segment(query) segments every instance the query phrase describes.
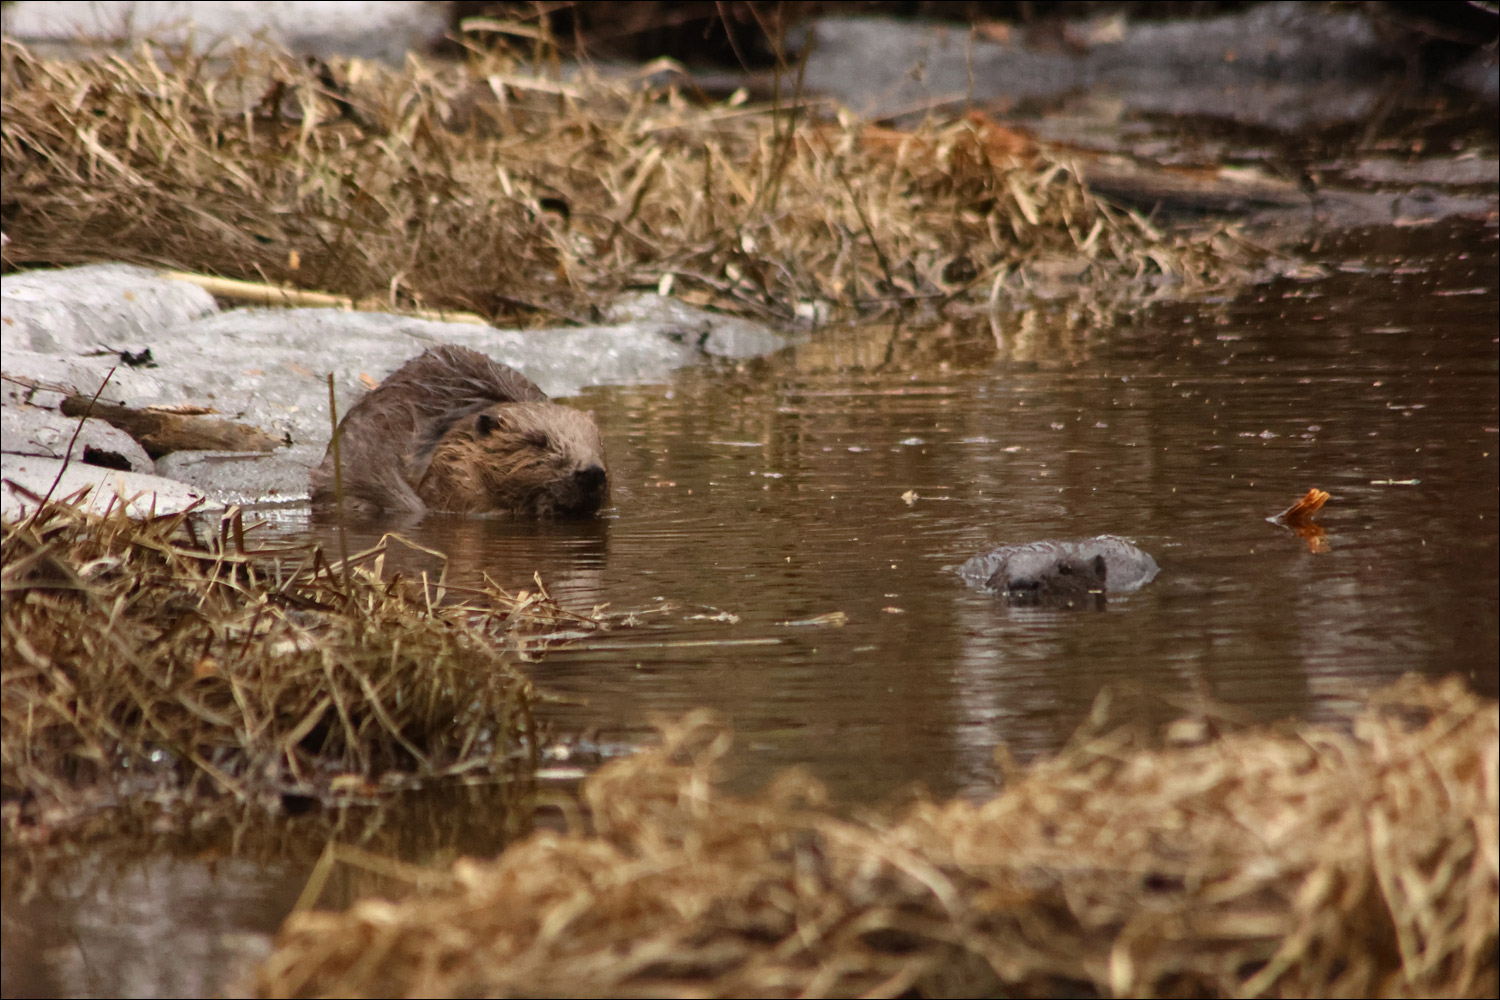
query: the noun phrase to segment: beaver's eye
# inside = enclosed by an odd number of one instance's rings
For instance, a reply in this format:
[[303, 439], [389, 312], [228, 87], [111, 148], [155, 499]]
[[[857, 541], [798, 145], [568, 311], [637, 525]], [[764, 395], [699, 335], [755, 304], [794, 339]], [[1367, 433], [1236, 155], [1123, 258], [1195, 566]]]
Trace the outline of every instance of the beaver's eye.
[[548, 450], [550, 446], [550, 440], [547, 434], [542, 431], [530, 431], [523, 435], [523, 440], [527, 445], [543, 451]]
[[499, 422], [490, 414], [480, 413], [475, 420], [475, 432], [478, 437], [486, 437], [494, 433], [499, 427]]

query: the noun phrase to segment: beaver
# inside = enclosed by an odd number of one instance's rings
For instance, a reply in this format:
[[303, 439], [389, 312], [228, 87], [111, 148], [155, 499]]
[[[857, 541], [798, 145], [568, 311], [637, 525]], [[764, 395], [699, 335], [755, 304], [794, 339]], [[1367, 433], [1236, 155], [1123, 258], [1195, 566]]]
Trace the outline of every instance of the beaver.
[[957, 569], [960, 576], [970, 584], [1001, 593], [1011, 604], [1054, 604], [1076, 606], [1086, 603], [1091, 595], [1098, 604], [1107, 591], [1122, 592], [1140, 588], [1160, 572], [1154, 558], [1128, 541], [1116, 536], [1107, 535], [1078, 540], [1046, 540], [998, 547], [973, 557]]
[[[608, 477], [599, 429], [590, 414], [551, 402], [539, 387], [518, 372], [466, 347], [442, 344], [407, 362], [348, 410], [338, 426], [346, 510], [359, 514], [394, 512], [417, 514], [432, 510], [460, 513], [498, 513], [525, 516], [588, 515], [596, 512], [609, 500]], [[311, 496], [315, 509], [327, 511], [335, 505], [333, 443], [311, 476]]]

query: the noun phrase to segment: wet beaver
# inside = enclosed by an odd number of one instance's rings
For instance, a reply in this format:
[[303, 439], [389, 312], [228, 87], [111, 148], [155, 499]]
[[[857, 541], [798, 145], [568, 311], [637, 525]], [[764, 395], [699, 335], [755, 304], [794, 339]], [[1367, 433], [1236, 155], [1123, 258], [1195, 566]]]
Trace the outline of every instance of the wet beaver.
[[1001, 593], [1012, 604], [1082, 605], [1092, 598], [1097, 604], [1107, 590], [1118, 592], [1136, 590], [1155, 577], [1160, 569], [1150, 555], [1122, 538], [1106, 535], [1082, 540], [1047, 540], [999, 547], [969, 559], [957, 571], [967, 583]]
[[[608, 501], [608, 480], [601, 438], [591, 414], [550, 402], [540, 388], [519, 373], [475, 351], [454, 344], [430, 348], [394, 372], [350, 409], [339, 424], [345, 506], [353, 513], [442, 511], [537, 516], [593, 514]], [[332, 443], [310, 479], [314, 508], [330, 510], [335, 502]]]

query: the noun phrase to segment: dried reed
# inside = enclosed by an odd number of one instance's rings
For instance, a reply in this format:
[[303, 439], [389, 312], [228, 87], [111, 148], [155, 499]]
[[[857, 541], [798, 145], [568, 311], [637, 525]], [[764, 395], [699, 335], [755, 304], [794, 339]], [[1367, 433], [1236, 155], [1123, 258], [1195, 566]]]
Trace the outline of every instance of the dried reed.
[[1494, 996], [1497, 985], [1498, 707], [1454, 682], [1410, 681], [1377, 697], [1349, 726], [1305, 726], [1196, 738], [1162, 749], [1129, 728], [1082, 736], [1055, 758], [1012, 775], [1006, 790], [987, 803], [920, 804], [893, 821], [835, 819], [817, 782], [792, 772], [752, 799], [719, 792], [713, 772], [729, 740], [723, 728], [701, 713], [667, 728], [663, 747], [603, 767], [584, 787], [590, 832], [534, 834], [492, 862], [458, 862], [446, 887], [396, 904], [368, 899], [343, 912], [294, 913], [260, 972], [257, 990], [266, 996]]
[[529, 777], [535, 745], [529, 686], [501, 650], [510, 633], [564, 622], [574, 630], [594, 620], [560, 609], [544, 595], [489, 593], [461, 605], [438, 603], [427, 587], [380, 579], [382, 546], [350, 559], [348, 571], [310, 546], [256, 547], [238, 512], [225, 516], [209, 538], [191, 513], [134, 521], [117, 507], [103, 517], [86, 514], [75, 503], [51, 502], [22, 523], [4, 523], [0, 652], [4, 657], [0, 747], [7, 826], [64, 822], [85, 807], [141, 795], [214, 796], [271, 805], [288, 796], [327, 800], [368, 799], [383, 791], [454, 776], [500, 781]]
[[0, 53], [4, 108], [0, 153], [6, 268], [116, 260], [339, 293], [389, 307], [472, 311], [495, 320], [589, 318], [594, 307], [624, 288], [670, 289], [693, 302], [773, 318], [879, 311], [901, 303], [985, 302], [1021, 291], [1034, 280], [1076, 291], [1106, 288], [1144, 295], [1156, 288], [1219, 282], [1239, 272], [1250, 251], [1221, 228], [1173, 235], [1091, 196], [1065, 158], [979, 116], [929, 122], [909, 132], [877, 129], [823, 108], [692, 103], [674, 86], [584, 74], [566, 83], [527, 71], [500, 55], [475, 56], [468, 65], [410, 62], [400, 72], [364, 62], [308, 66], [266, 51], [238, 51], [224, 62], [149, 51], [91, 61], [46, 60], [8, 42]]

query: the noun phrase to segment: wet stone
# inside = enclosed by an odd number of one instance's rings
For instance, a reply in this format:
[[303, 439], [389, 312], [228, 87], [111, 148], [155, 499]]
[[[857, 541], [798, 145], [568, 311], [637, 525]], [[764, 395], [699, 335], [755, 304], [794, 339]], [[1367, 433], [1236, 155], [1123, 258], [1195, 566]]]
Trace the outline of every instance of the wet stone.
[[291, 450], [282, 450], [270, 455], [256, 452], [208, 451], [180, 451], [162, 457], [156, 462], [158, 473], [201, 491], [212, 502], [226, 505], [278, 501], [296, 501], [308, 498], [309, 470], [322, 459], [322, 448], [305, 447]]
[[84, 419], [80, 430], [78, 420], [63, 416], [55, 411], [36, 407], [7, 405], [0, 408], [0, 450], [5, 453], [62, 459], [68, 456], [71, 445], [73, 461], [117, 470], [149, 474], [157, 473], [156, 465], [140, 445], [126, 433], [100, 420]]
[[81, 6], [18, 1], [5, 7], [4, 33], [30, 43], [83, 44], [95, 39], [125, 43], [146, 40], [169, 45], [210, 45], [227, 40], [244, 46], [263, 39], [295, 53], [327, 58], [338, 54], [400, 62], [407, 52], [441, 38], [448, 25], [443, 5], [414, 2], [294, 3], [225, 2], [211, 4], [171, 2], [167, 0], [98, 0]]
[[57, 354], [115, 353], [115, 363], [124, 364], [117, 356], [123, 351], [137, 356], [143, 344], [148, 344], [161, 328], [189, 322], [218, 311], [211, 295], [194, 284], [162, 277], [150, 269], [120, 264], [100, 264], [62, 270], [24, 272], [0, 277], [0, 297], [3, 301], [6, 349]]
[[98, 512], [124, 501], [133, 517], [172, 513], [189, 507], [204, 499], [203, 494], [179, 482], [158, 476], [126, 472], [77, 462], [67, 463], [51, 458], [5, 454], [3, 485], [0, 489], [0, 510], [7, 519], [20, 519], [35, 509], [34, 495], [63, 500], [88, 488], [86, 508]]

